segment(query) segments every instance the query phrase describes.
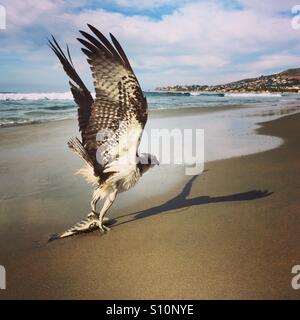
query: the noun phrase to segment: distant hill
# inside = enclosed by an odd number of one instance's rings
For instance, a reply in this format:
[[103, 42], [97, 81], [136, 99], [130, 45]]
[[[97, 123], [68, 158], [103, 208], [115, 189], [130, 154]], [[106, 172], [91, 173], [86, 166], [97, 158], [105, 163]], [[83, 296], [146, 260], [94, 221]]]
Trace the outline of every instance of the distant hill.
[[300, 79], [300, 68], [295, 68], [293, 69], [289, 69], [282, 72], [280, 74], [285, 77], [295, 79]]
[[220, 92], [251, 92], [264, 93], [268, 92], [289, 93], [300, 93], [300, 68], [295, 68], [293, 69], [288, 69], [279, 73], [270, 75], [262, 76], [255, 78], [250, 78], [228, 83], [226, 84], [209, 86], [207, 85], [178, 85], [174, 86], [160, 87], [156, 88], [156, 90], [161, 91], [197, 91]]

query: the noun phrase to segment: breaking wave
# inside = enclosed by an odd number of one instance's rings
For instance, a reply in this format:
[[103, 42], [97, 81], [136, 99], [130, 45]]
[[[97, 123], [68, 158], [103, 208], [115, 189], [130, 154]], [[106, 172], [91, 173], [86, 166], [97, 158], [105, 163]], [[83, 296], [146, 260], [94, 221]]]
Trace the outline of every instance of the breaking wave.
[[9, 101], [28, 100], [73, 100], [73, 98], [71, 92], [67, 92], [59, 93], [54, 92], [52, 93], [0, 93], [0, 100], [5, 101]]
[[[233, 93], [203, 92], [157, 92], [145, 92], [146, 96], [150, 97], [161, 96], [183, 96], [181, 97], [188, 96], [208, 96], [225, 97], [223, 96], [230, 97], [239, 97], [243, 98], [252, 97], [281, 97], [282, 95], [278, 93]], [[60, 93], [61, 92], [43, 93], [0, 93], [0, 101], [12, 101], [29, 100], [33, 101], [38, 100], [73, 100], [72, 94], [69, 90], [68, 92], [64, 92]]]
[[253, 97], [269, 97], [267, 98], [276, 97], [280, 97], [283, 95], [279, 93], [225, 93], [225, 96], [230, 97], [241, 97], [239, 98], [246, 97], [244, 98]]

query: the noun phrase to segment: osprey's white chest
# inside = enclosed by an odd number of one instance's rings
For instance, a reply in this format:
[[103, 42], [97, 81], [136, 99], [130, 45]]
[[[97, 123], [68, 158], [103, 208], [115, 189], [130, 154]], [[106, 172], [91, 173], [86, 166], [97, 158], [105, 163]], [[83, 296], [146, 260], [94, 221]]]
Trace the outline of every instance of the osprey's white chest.
[[124, 178], [120, 179], [117, 183], [117, 188], [119, 192], [123, 192], [128, 190], [133, 187], [137, 183], [141, 176], [139, 171], [138, 169], [133, 171], [132, 171]]

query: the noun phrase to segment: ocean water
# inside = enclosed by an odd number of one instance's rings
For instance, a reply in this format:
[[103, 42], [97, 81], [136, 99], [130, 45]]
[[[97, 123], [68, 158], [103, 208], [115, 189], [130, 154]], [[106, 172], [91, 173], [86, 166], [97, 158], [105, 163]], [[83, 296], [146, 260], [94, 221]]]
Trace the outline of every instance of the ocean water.
[[[23, 125], [66, 119], [76, 118], [77, 108], [69, 91], [64, 93], [0, 93], [0, 127]], [[217, 107], [221, 108], [225, 106], [246, 105], [244, 106], [264, 104], [276, 104], [283, 101], [300, 100], [300, 96], [293, 94], [289, 95], [273, 94], [213, 93], [177, 93], [155, 92], [145, 92], [150, 109], [177, 109], [195, 107]]]

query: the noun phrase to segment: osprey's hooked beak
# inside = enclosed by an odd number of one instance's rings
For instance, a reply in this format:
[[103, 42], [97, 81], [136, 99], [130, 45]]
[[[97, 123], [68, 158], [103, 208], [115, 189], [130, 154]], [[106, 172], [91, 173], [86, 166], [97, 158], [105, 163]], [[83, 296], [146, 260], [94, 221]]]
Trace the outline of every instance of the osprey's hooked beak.
[[160, 164], [157, 158], [155, 158], [155, 160], [153, 164], [156, 165], [158, 165], [159, 167]]

